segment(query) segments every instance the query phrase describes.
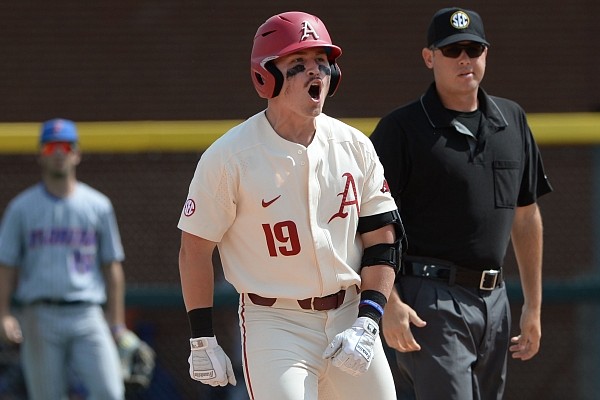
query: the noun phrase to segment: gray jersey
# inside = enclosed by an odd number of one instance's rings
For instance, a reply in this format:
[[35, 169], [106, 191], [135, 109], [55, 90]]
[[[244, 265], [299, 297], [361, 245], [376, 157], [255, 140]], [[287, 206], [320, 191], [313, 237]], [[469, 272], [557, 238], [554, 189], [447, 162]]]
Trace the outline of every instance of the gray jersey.
[[112, 205], [106, 196], [82, 182], [78, 182], [75, 191], [66, 198], [56, 198], [46, 191], [44, 185], [40, 183], [26, 190], [13, 199], [5, 211], [0, 229], [0, 263], [10, 267], [19, 267], [19, 283], [15, 296], [19, 302], [29, 303], [41, 298], [89, 301], [95, 303], [102, 303], [106, 300], [105, 287], [101, 268], [105, 263], [124, 260], [124, 253]]

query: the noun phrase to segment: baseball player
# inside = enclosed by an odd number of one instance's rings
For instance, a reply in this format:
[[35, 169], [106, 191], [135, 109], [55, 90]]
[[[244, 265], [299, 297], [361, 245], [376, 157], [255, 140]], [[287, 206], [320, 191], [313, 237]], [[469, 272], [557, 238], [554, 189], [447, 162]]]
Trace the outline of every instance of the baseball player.
[[361, 132], [322, 113], [325, 98], [334, 94], [340, 81], [340, 71], [336, 61], [342, 50], [333, 44], [323, 22], [317, 17], [301, 12], [287, 12], [270, 17], [257, 31], [251, 55], [251, 78], [260, 97], [268, 99], [267, 108], [230, 130], [204, 152], [197, 166], [178, 225], [182, 232], [179, 260], [182, 289], [191, 329], [189, 369], [191, 378], [212, 386], [236, 384], [230, 360], [219, 345], [212, 328], [212, 312], [214, 281], [211, 257], [216, 245], [219, 249], [226, 279], [240, 292], [239, 307], [243, 370], [250, 399], [299, 400], [369, 398], [384, 400], [396, 399], [393, 379], [379, 336], [379, 323], [398, 268], [403, 232], [395, 204], [385, 182], [382, 167], [370, 142]]
[[[508, 351], [515, 359], [528, 360], [539, 351], [541, 333], [542, 257], [542, 220], [536, 199], [552, 191], [544, 170], [542, 159], [522, 108], [511, 100], [488, 95], [480, 86], [484, 76], [489, 45], [480, 16], [475, 11], [454, 7], [441, 9], [434, 14], [429, 27], [426, 47], [421, 50], [425, 66], [433, 71], [434, 81], [420, 98], [391, 112], [382, 118], [371, 137], [384, 166], [390, 189], [398, 204], [410, 244], [403, 261], [396, 290], [391, 294], [383, 321], [383, 331], [387, 344], [398, 350], [396, 357], [401, 373], [397, 382], [398, 392], [408, 392], [418, 399], [501, 399], [504, 391]], [[511, 240], [519, 269], [524, 298], [518, 336], [510, 337], [510, 308], [503, 279], [502, 263]]]
[[[42, 181], [21, 193], [11, 201], [4, 213], [0, 229], [0, 305], [1, 337], [15, 343], [21, 343], [21, 356], [29, 399], [64, 399], [67, 393], [68, 371], [75, 371], [89, 393], [89, 399], [106, 400], [124, 398], [124, 388], [118, 354], [113, 337], [118, 338], [128, 332], [124, 327], [124, 277], [121, 262], [124, 256], [113, 208], [108, 198], [94, 189], [76, 179], [76, 167], [81, 162], [76, 127], [72, 120], [54, 119], [44, 123], [41, 130], [39, 161], [42, 172]], [[16, 302], [22, 306], [18, 319], [12, 314], [10, 304], [13, 293]], [[106, 302], [106, 320], [102, 306]]]

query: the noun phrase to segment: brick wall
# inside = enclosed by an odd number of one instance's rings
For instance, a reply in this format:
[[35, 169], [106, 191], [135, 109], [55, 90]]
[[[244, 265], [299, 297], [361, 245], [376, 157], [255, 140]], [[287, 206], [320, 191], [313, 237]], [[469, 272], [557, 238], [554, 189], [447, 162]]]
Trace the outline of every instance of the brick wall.
[[[76, 120], [184, 120], [245, 118], [263, 107], [264, 103], [254, 92], [249, 76], [249, 58], [254, 32], [264, 20], [275, 13], [298, 9], [297, 1], [281, 0], [274, 2], [242, 1], [207, 2], [203, 1], [151, 1], [113, 0], [98, 2], [28, 0], [0, 3], [0, 46], [3, 55], [0, 64], [0, 121], [38, 121], [59, 115]], [[600, 106], [597, 94], [600, 84], [596, 71], [600, 61], [598, 48], [600, 3], [587, 0], [576, 0], [568, 5], [563, 2], [506, 0], [502, 2], [463, 1], [464, 6], [475, 8], [483, 17], [491, 47], [484, 86], [492, 93], [516, 99], [530, 112], [598, 111]], [[421, 93], [432, 78], [420, 59], [428, 22], [440, 3], [431, 0], [415, 2], [363, 2], [334, 0], [306, 6], [304, 10], [319, 15], [326, 24], [335, 43], [345, 51], [339, 61], [343, 75], [340, 91], [326, 104], [326, 112], [337, 117], [377, 117], [399, 104], [407, 102]]]

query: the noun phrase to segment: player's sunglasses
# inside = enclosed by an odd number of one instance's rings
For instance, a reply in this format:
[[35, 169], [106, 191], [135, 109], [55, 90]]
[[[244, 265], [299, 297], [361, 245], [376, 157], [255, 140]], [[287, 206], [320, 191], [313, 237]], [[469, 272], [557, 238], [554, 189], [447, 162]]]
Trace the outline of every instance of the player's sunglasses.
[[61, 150], [64, 154], [70, 153], [75, 150], [76, 146], [74, 143], [68, 142], [49, 142], [43, 144], [41, 148], [41, 154], [47, 156], [55, 153], [56, 151]]
[[482, 55], [486, 47], [485, 45], [477, 43], [472, 43], [468, 44], [452, 44], [438, 48], [442, 53], [445, 57], [452, 58], [457, 58], [461, 55], [463, 50], [465, 51], [470, 58], [476, 58]]

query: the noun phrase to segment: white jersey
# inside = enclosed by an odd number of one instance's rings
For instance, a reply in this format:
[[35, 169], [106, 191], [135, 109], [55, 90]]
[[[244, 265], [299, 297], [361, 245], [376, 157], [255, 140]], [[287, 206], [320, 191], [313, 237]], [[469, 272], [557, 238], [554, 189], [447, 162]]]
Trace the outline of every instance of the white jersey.
[[103, 303], [106, 298], [104, 280], [100, 266], [115, 261], [122, 261], [124, 257], [123, 249], [112, 205], [107, 197], [86, 184], [78, 182], [75, 191], [66, 198], [56, 198], [47, 192], [43, 184], [38, 184], [26, 190], [13, 199], [5, 211], [0, 230], [0, 262], [6, 266], [19, 268], [19, 283], [14, 298], [24, 303], [30, 303], [36, 300], [45, 298], [72, 301], [88, 301], [94, 303]]
[[359, 271], [363, 248], [357, 229], [359, 218], [392, 211], [397, 208], [385, 182], [383, 168], [369, 139], [360, 131], [324, 114], [318, 115], [315, 137], [308, 147], [282, 139], [271, 127], [263, 111], [225, 133], [205, 151], [198, 163], [178, 225], [181, 230], [218, 243], [225, 277], [240, 293], [255, 293], [268, 297], [300, 299], [327, 295], [360, 283]]

